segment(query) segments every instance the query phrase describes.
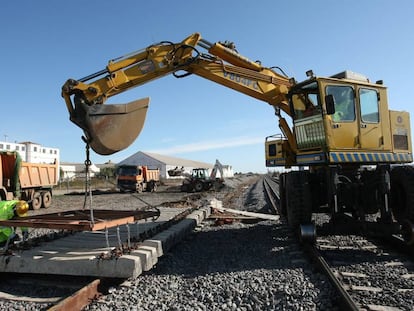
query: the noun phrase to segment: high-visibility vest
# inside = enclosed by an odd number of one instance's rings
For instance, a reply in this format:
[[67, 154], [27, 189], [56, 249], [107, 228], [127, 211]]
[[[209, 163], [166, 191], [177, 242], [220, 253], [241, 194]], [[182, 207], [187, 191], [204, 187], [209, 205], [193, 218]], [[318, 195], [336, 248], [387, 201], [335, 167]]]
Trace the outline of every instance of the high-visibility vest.
[[0, 201], [0, 219], [2, 220], [6, 220], [10, 219], [15, 215], [14, 212], [14, 208], [17, 202], [20, 202], [17, 200], [13, 200], [9, 201]]
[[[0, 201], [0, 220], [8, 220], [14, 217], [14, 208], [15, 206], [18, 201], [16, 200], [12, 200], [10, 201]], [[0, 226], [0, 243], [7, 241], [9, 237], [13, 232], [13, 228], [9, 227]]]

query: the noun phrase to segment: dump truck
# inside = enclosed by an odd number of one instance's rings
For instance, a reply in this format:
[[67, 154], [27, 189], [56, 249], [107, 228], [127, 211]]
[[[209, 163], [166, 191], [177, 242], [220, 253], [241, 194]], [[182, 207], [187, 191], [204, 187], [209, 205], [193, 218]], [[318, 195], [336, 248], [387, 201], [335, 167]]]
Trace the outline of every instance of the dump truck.
[[[150, 45], [136, 52], [109, 61], [105, 69], [77, 80], [69, 78], [63, 85], [62, 92], [71, 120], [84, 131], [92, 149], [99, 154], [111, 154], [127, 148], [139, 134], [143, 126], [149, 102], [149, 97], [128, 104], [114, 105], [104, 104], [108, 98], [170, 74], [177, 78], [181, 78], [196, 75], [254, 98], [270, 105], [279, 121], [280, 134], [267, 138], [265, 142], [266, 167], [300, 168], [281, 174], [279, 190], [282, 210], [292, 228], [302, 233], [313, 232], [312, 216], [326, 211], [334, 223], [350, 214], [356, 223], [375, 224], [375, 232], [401, 232], [407, 241], [414, 244], [414, 173], [409, 112], [388, 109], [387, 89], [382, 80], [372, 81], [363, 75], [349, 70], [328, 76], [316, 76], [311, 69], [306, 74], [306, 80], [299, 81], [289, 76], [278, 66], [265, 66], [259, 61], [253, 61], [238, 52], [234, 43], [229, 41], [209, 42], [198, 33], [194, 33], [180, 42], [164, 41]], [[366, 217], [378, 213], [380, 217]]]
[[140, 193], [144, 191], [155, 192], [157, 189], [158, 184], [160, 180], [160, 173], [158, 168], [149, 168], [148, 166], [122, 165], [117, 167], [117, 186], [121, 192], [136, 192]]
[[57, 185], [58, 177], [58, 165], [56, 162], [51, 164], [39, 163], [31, 163], [22, 161], [18, 152], [0, 152], [0, 179], [1, 183], [0, 190], [0, 194], [1, 200], [9, 200], [18, 199], [27, 201], [32, 209], [36, 210], [42, 208], [40, 207], [47, 208], [52, 204], [52, 188]]

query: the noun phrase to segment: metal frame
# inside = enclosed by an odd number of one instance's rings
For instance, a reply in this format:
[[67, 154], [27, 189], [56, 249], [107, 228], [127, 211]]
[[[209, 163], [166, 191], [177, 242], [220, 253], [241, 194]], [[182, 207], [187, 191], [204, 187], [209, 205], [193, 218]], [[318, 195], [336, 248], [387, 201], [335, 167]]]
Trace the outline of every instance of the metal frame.
[[161, 215], [159, 210], [153, 211], [141, 211], [99, 210], [93, 210], [93, 214], [88, 210], [73, 210], [71, 211], [67, 211], [49, 214], [25, 217], [18, 217], [8, 220], [0, 220], [0, 226], [17, 227], [45, 228], [54, 229], [64, 229], [78, 231], [96, 231], [129, 223], [131, 224], [141, 219], [153, 218], [157, 218]]

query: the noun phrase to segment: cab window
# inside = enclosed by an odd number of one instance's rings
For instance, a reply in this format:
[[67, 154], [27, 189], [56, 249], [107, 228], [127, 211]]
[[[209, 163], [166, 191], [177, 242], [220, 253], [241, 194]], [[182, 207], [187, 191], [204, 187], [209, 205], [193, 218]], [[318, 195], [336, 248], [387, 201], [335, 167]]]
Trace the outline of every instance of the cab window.
[[269, 144], [268, 147], [268, 154], [270, 157], [275, 156], [276, 156], [277, 152], [276, 148], [276, 144], [275, 143], [273, 144]]
[[361, 111], [361, 120], [366, 123], [379, 123], [379, 111], [378, 94], [376, 90], [361, 88], [359, 91]]
[[291, 100], [294, 111], [295, 119], [300, 119], [305, 118], [316, 115], [316, 114], [320, 114], [321, 110], [318, 104], [319, 100], [318, 91], [318, 86], [316, 82], [303, 86], [303, 87], [293, 94], [292, 95]]
[[326, 95], [332, 95], [334, 99], [335, 105], [335, 112], [332, 116], [333, 121], [338, 122], [348, 122], [355, 121], [355, 107], [354, 92], [352, 86], [336, 85], [331, 85], [326, 87]]

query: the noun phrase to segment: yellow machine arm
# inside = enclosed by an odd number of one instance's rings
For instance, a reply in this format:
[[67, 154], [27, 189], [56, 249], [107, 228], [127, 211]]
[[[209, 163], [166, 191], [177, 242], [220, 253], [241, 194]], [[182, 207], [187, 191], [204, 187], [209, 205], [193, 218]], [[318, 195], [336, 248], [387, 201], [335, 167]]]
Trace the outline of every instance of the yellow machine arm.
[[[132, 143], [139, 134], [145, 121], [145, 117], [149, 102], [148, 98], [121, 105], [104, 105], [105, 101], [111, 97], [132, 88], [161, 77], [171, 74], [178, 78], [194, 74], [223, 85], [272, 105], [280, 119], [282, 130], [292, 143], [292, 133], [286, 122], [280, 115], [280, 109], [290, 116], [290, 111], [286, 96], [291, 85], [290, 80], [285, 76], [275, 72], [272, 68], [263, 67], [260, 63], [251, 61], [238, 53], [232, 43], [211, 43], [201, 38], [200, 34], [194, 33], [179, 43], [163, 42], [149, 46], [143, 50], [110, 61], [105, 69], [78, 80], [70, 79], [62, 86], [62, 95], [65, 100], [70, 116], [70, 120], [82, 128], [92, 149], [99, 154], [111, 154], [126, 148]], [[208, 53], [201, 53], [197, 47], [205, 48]], [[293, 151], [296, 146], [290, 146]]]

